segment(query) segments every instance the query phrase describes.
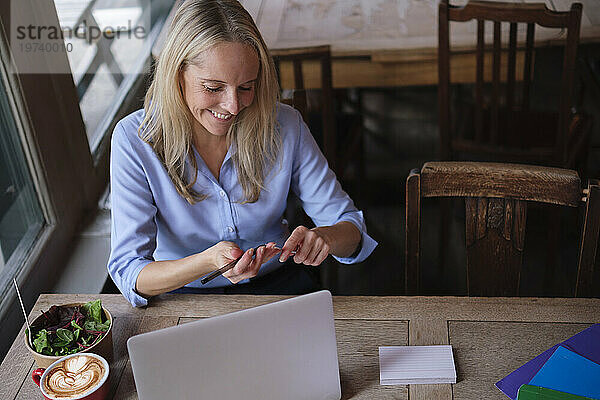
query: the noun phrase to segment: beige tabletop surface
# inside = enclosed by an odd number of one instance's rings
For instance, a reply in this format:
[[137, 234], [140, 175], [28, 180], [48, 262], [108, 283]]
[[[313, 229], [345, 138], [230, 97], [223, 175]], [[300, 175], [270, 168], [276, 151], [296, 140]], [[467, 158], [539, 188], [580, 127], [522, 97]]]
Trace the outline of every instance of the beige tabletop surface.
[[[331, 45], [333, 86], [337, 88], [430, 85], [437, 85], [437, 49], [438, 45], [437, 26], [438, 0], [240, 0], [254, 19], [268, 47], [272, 49], [327, 45]], [[465, 50], [452, 56], [453, 82], [473, 82], [475, 75], [475, 56], [476, 22], [452, 25], [452, 48]], [[575, 1], [582, 3], [583, 7], [580, 36], [580, 43], [600, 41], [600, 0], [504, 0], [513, 2], [544, 3], [550, 10], [567, 11]], [[535, 36], [536, 46], [562, 44], [566, 36], [564, 30], [537, 28]], [[306, 62], [304, 68], [305, 88], [319, 88], [319, 65], [315, 62]], [[173, 9], [151, 53], [157, 57], [162, 49], [170, 23], [174, 14]], [[292, 88], [291, 66], [283, 65], [281, 73], [285, 88]], [[518, 40], [524, 41], [526, 28], [520, 27], [517, 34]], [[451, 0], [452, 5], [464, 5], [468, 0]], [[492, 29], [488, 26], [488, 40], [491, 44]]]
[[[302, 47], [329, 44], [334, 54], [371, 54], [387, 50], [397, 50], [437, 48], [437, 17], [439, 0], [316, 0], [312, 1], [298, 0], [240, 0], [253, 17], [268, 46], [274, 48]], [[578, 2], [583, 4], [583, 12], [581, 26], [581, 41], [600, 40], [600, 3], [596, 0], [502, 0], [523, 3], [545, 3], [548, 9], [556, 11], [567, 11], [573, 3]], [[476, 24], [455, 29], [453, 33], [454, 44], [474, 45]], [[556, 30], [541, 29], [536, 35], [536, 40], [542, 42], [557, 39], [561, 36]], [[469, 0], [451, 0], [451, 5], [465, 5]]]
[[[498, 380], [548, 348], [600, 321], [600, 299], [536, 298], [401, 297], [334, 296], [333, 300], [343, 399], [508, 399], [493, 385]], [[113, 333], [114, 359], [111, 365], [111, 399], [137, 399], [132, 371], [126, 348], [126, 340], [133, 335], [186, 322], [194, 319], [209, 317], [252, 307], [286, 298], [281, 296], [219, 295], [162, 295], [152, 300], [147, 308], [135, 309], [120, 295], [42, 294], [30, 314], [30, 321], [52, 305], [88, 301], [99, 297], [114, 317]], [[403, 345], [431, 345], [450, 344], [453, 349], [457, 374], [457, 384], [393, 386], [379, 386], [378, 346]], [[42, 395], [30, 376], [35, 367], [32, 356], [24, 346], [24, 326], [0, 367], [0, 399], [43, 399]]]

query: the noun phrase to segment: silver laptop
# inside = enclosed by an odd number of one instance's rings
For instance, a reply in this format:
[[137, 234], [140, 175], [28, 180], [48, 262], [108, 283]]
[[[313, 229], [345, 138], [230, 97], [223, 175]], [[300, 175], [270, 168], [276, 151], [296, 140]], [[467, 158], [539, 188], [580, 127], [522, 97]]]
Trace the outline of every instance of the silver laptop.
[[257, 400], [340, 399], [341, 392], [331, 293], [326, 290], [284, 300], [229, 314], [205, 319], [134, 336], [127, 340], [127, 344], [139, 400], [234, 399]]

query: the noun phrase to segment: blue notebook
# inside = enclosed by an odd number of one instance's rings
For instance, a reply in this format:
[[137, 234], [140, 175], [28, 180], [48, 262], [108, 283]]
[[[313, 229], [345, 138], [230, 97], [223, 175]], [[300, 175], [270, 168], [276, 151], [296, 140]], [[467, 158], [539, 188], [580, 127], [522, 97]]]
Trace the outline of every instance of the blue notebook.
[[559, 345], [554, 352], [529, 383], [531, 385], [539, 386], [572, 394], [582, 396], [590, 397], [596, 399], [600, 399], [600, 365], [593, 362], [588, 359]]

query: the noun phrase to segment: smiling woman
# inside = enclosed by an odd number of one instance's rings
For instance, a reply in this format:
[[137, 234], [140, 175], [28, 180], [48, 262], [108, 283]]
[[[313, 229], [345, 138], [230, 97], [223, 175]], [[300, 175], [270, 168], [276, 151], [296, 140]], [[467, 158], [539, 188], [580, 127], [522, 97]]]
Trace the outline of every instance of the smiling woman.
[[[257, 54], [250, 46], [239, 43], [222, 43], [204, 52], [189, 64], [185, 65], [181, 75], [181, 84], [183, 96], [194, 119], [194, 145], [218, 181], [219, 169], [227, 151], [227, 139], [226, 135], [238, 115], [253, 102], [255, 84], [259, 69], [259, 63]], [[217, 148], [221, 151], [212, 151]]]
[[[378, 245], [366, 232], [363, 216], [343, 190], [298, 112], [277, 102], [279, 90], [272, 59], [256, 26], [244, 8], [236, 0], [187, 0], [177, 11], [146, 96], [144, 108], [124, 118], [117, 126], [113, 135], [111, 160], [112, 246], [108, 267], [110, 275], [126, 298], [135, 306], [146, 306], [148, 297], [173, 290], [191, 292], [298, 294], [319, 289], [317, 267], [330, 254], [343, 263], [361, 262]], [[296, 227], [291, 234], [283, 217], [290, 189], [297, 194], [306, 212], [316, 224], [316, 228]], [[235, 260], [235, 267], [203, 285], [201, 277]]]

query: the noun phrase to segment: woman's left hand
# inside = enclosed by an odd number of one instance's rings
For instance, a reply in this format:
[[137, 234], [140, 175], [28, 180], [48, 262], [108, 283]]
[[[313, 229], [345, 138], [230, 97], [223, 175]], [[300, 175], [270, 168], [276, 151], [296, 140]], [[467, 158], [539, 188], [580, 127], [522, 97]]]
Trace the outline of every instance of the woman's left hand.
[[285, 262], [294, 251], [297, 251], [293, 258], [295, 263], [316, 266], [320, 265], [327, 257], [330, 251], [330, 245], [327, 239], [319, 227], [310, 229], [304, 226], [298, 226], [291, 234], [283, 246], [280, 258], [280, 262]]
[[235, 284], [245, 279], [255, 277], [258, 273], [261, 266], [281, 251], [275, 247], [275, 242], [270, 242], [263, 246], [258, 247], [254, 253], [254, 249], [249, 249], [243, 253], [234, 243], [228, 242], [220, 242], [217, 246], [221, 244], [231, 247], [232, 251], [226, 247], [226, 257], [233, 257], [233, 259], [225, 259], [217, 262], [217, 265], [222, 265], [231, 261], [235, 260], [235, 258], [240, 257], [235, 266], [222, 275]]

